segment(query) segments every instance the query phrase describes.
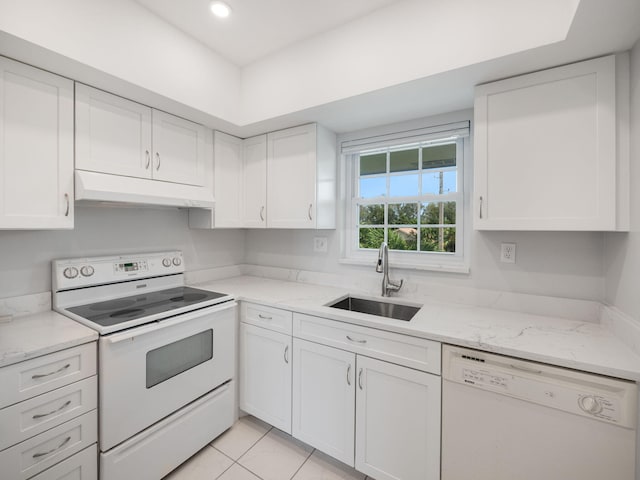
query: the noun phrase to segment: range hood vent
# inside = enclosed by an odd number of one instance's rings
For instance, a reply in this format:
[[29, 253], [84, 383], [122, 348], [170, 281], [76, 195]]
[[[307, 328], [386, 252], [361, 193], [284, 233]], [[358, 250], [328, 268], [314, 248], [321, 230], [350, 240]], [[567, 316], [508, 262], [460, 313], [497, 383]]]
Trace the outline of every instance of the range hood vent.
[[215, 203], [213, 193], [210, 188], [146, 179], [107, 174], [80, 170], [75, 170], [75, 200], [80, 201], [125, 203], [129, 204], [205, 208], [213, 208]]

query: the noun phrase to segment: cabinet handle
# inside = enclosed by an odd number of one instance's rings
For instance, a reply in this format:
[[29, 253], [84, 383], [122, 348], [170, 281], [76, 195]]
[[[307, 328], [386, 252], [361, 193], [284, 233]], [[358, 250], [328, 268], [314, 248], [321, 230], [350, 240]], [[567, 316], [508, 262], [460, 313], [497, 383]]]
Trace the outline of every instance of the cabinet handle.
[[264, 221], [264, 214], [265, 206], [262, 206], [260, 210], [260, 217], [261, 221]]
[[36, 374], [32, 375], [32, 379], [38, 379], [56, 374], [61, 372], [70, 367], [70, 363], [68, 363], [63, 366], [57, 370], [44, 374]]
[[350, 341], [356, 343], [362, 344], [366, 344], [367, 342], [367, 340], [365, 339], [363, 340], [355, 339], [348, 335], [346, 335], [346, 338]]
[[146, 158], [146, 162], [145, 169], [149, 169], [150, 165], [151, 157], [150, 159], [150, 154], [149, 150], [146, 150], [145, 153]]
[[481, 195], [479, 198], [479, 218], [482, 219], [483, 217], [482, 211], [483, 203], [483, 198]]
[[258, 314], [258, 317], [265, 320], [272, 320], [272, 317], [271, 316], [267, 316], [260, 314]]
[[71, 400], [67, 400], [63, 405], [59, 407], [59, 408], [47, 413], [43, 414], [36, 414], [32, 416], [33, 420], [38, 419], [46, 417], [55, 413], [59, 412], [67, 407], [71, 404]]
[[350, 387], [351, 385], [350, 374], [352, 366], [349, 363], [347, 370], [347, 383]]
[[284, 353], [284, 357], [285, 363], [289, 364], [288, 353], [289, 348], [288, 344], [285, 348]]
[[156, 156], [157, 162], [156, 171], [158, 171], [160, 167], [161, 163], [161, 161], [160, 157], [159, 152], [156, 152]]
[[312, 215], [312, 204], [309, 204], [308, 214], [309, 220], [313, 220]]
[[33, 454], [32, 457], [34, 458], [38, 458], [49, 455], [57, 450], [61, 449], [63, 447], [71, 440], [71, 436], [68, 436], [60, 445], [46, 452], [42, 452]]
[[70, 208], [70, 201], [69, 194], [65, 192], [64, 197], [66, 201], [66, 208], [64, 216], [67, 217], [69, 216]]
[[358, 378], [358, 383], [360, 390], [363, 390], [362, 381], [363, 368], [359, 369]]

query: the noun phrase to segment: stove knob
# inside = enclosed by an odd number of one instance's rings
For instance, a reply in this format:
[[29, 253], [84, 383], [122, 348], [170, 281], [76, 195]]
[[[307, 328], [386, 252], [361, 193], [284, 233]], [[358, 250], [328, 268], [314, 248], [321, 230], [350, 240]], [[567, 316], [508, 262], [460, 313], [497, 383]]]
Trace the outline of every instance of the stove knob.
[[164, 258], [162, 261], [163, 266], [168, 267], [170, 267], [172, 263], [170, 258]]
[[173, 260], [173, 265], [178, 266], [180, 266], [182, 262], [182, 261], [180, 257], [174, 257]]
[[601, 412], [603, 408], [601, 402], [597, 398], [592, 395], [586, 395], [579, 398], [578, 403], [579, 407], [585, 412], [594, 415], [596, 415]]
[[77, 268], [73, 267], [66, 267], [63, 272], [64, 276], [68, 279], [72, 279], [77, 277], [78, 276], [78, 272]]
[[94, 273], [94, 268], [90, 265], [86, 265], [82, 267], [81, 266], [80, 272], [82, 276], [88, 277], [93, 275]]

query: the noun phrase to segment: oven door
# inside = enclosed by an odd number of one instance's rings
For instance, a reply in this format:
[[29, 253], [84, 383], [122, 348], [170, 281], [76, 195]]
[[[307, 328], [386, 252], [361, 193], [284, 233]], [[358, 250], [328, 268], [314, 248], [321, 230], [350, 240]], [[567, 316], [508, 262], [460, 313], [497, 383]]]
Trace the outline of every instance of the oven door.
[[179, 315], [162, 321], [101, 337], [99, 343], [100, 450], [104, 452], [212, 390], [233, 377], [236, 339], [235, 324], [237, 309], [234, 301]]

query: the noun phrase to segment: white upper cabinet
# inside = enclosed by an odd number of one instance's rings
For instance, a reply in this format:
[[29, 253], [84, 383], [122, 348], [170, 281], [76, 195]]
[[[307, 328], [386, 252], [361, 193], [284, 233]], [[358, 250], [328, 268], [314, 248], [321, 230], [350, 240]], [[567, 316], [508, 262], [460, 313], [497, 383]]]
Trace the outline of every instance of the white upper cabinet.
[[482, 85], [476, 88], [475, 105], [474, 174], [475, 179], [474, 210], [474, 227], [481, 230], [623, 230], [628, 228], [628, 56], [609, 56]]
[[274, 228], [335, 228], [336, 189], [335, 185], [336, 169], [336, 139], [334, 134], [315, 124], [311, 124], [267, 134], [267, 226]]
[[242, 140], [238, 138], [215, 131], [214, 136], [214, 194], [216, 201], [214, 212], [214, 227], [243, 227], [241, 218], [242, 208], [243, 176], [242, 159]]
[[154, 162], [153, 179], [199, 186], [204, 185], [205, 163], [207, 161], [205, 145], [206, 128], [200, 125], [160, 111], [153, 110], [153, 130]]
[[151, 124], [152, 113], [151, 108], [82, 84], [76, 84], [76, 169], [142, 178], [152, 178], [152, 134]]
[[0, 188], [0, 229], [54, 229], [73, 228], [73, 166], [73, 82], [69, 80], [5, 58], [0, 58], [0, 175], [2, 181]]
[[205, 185], [206, 164], [207, 160], [206, 139], [207, 129], [203, 126], [82, 84], [76, 84], [76, 169], [123, 176], [157, 180], [180, 184], [200, 186]]
[[242, 200], [242, 222], [244, 227], [251, 228], [265, 228], [267, 224], [267, 138], [266, 134], [254, 137], [243, 140], [243, 184], [244, 188]]

